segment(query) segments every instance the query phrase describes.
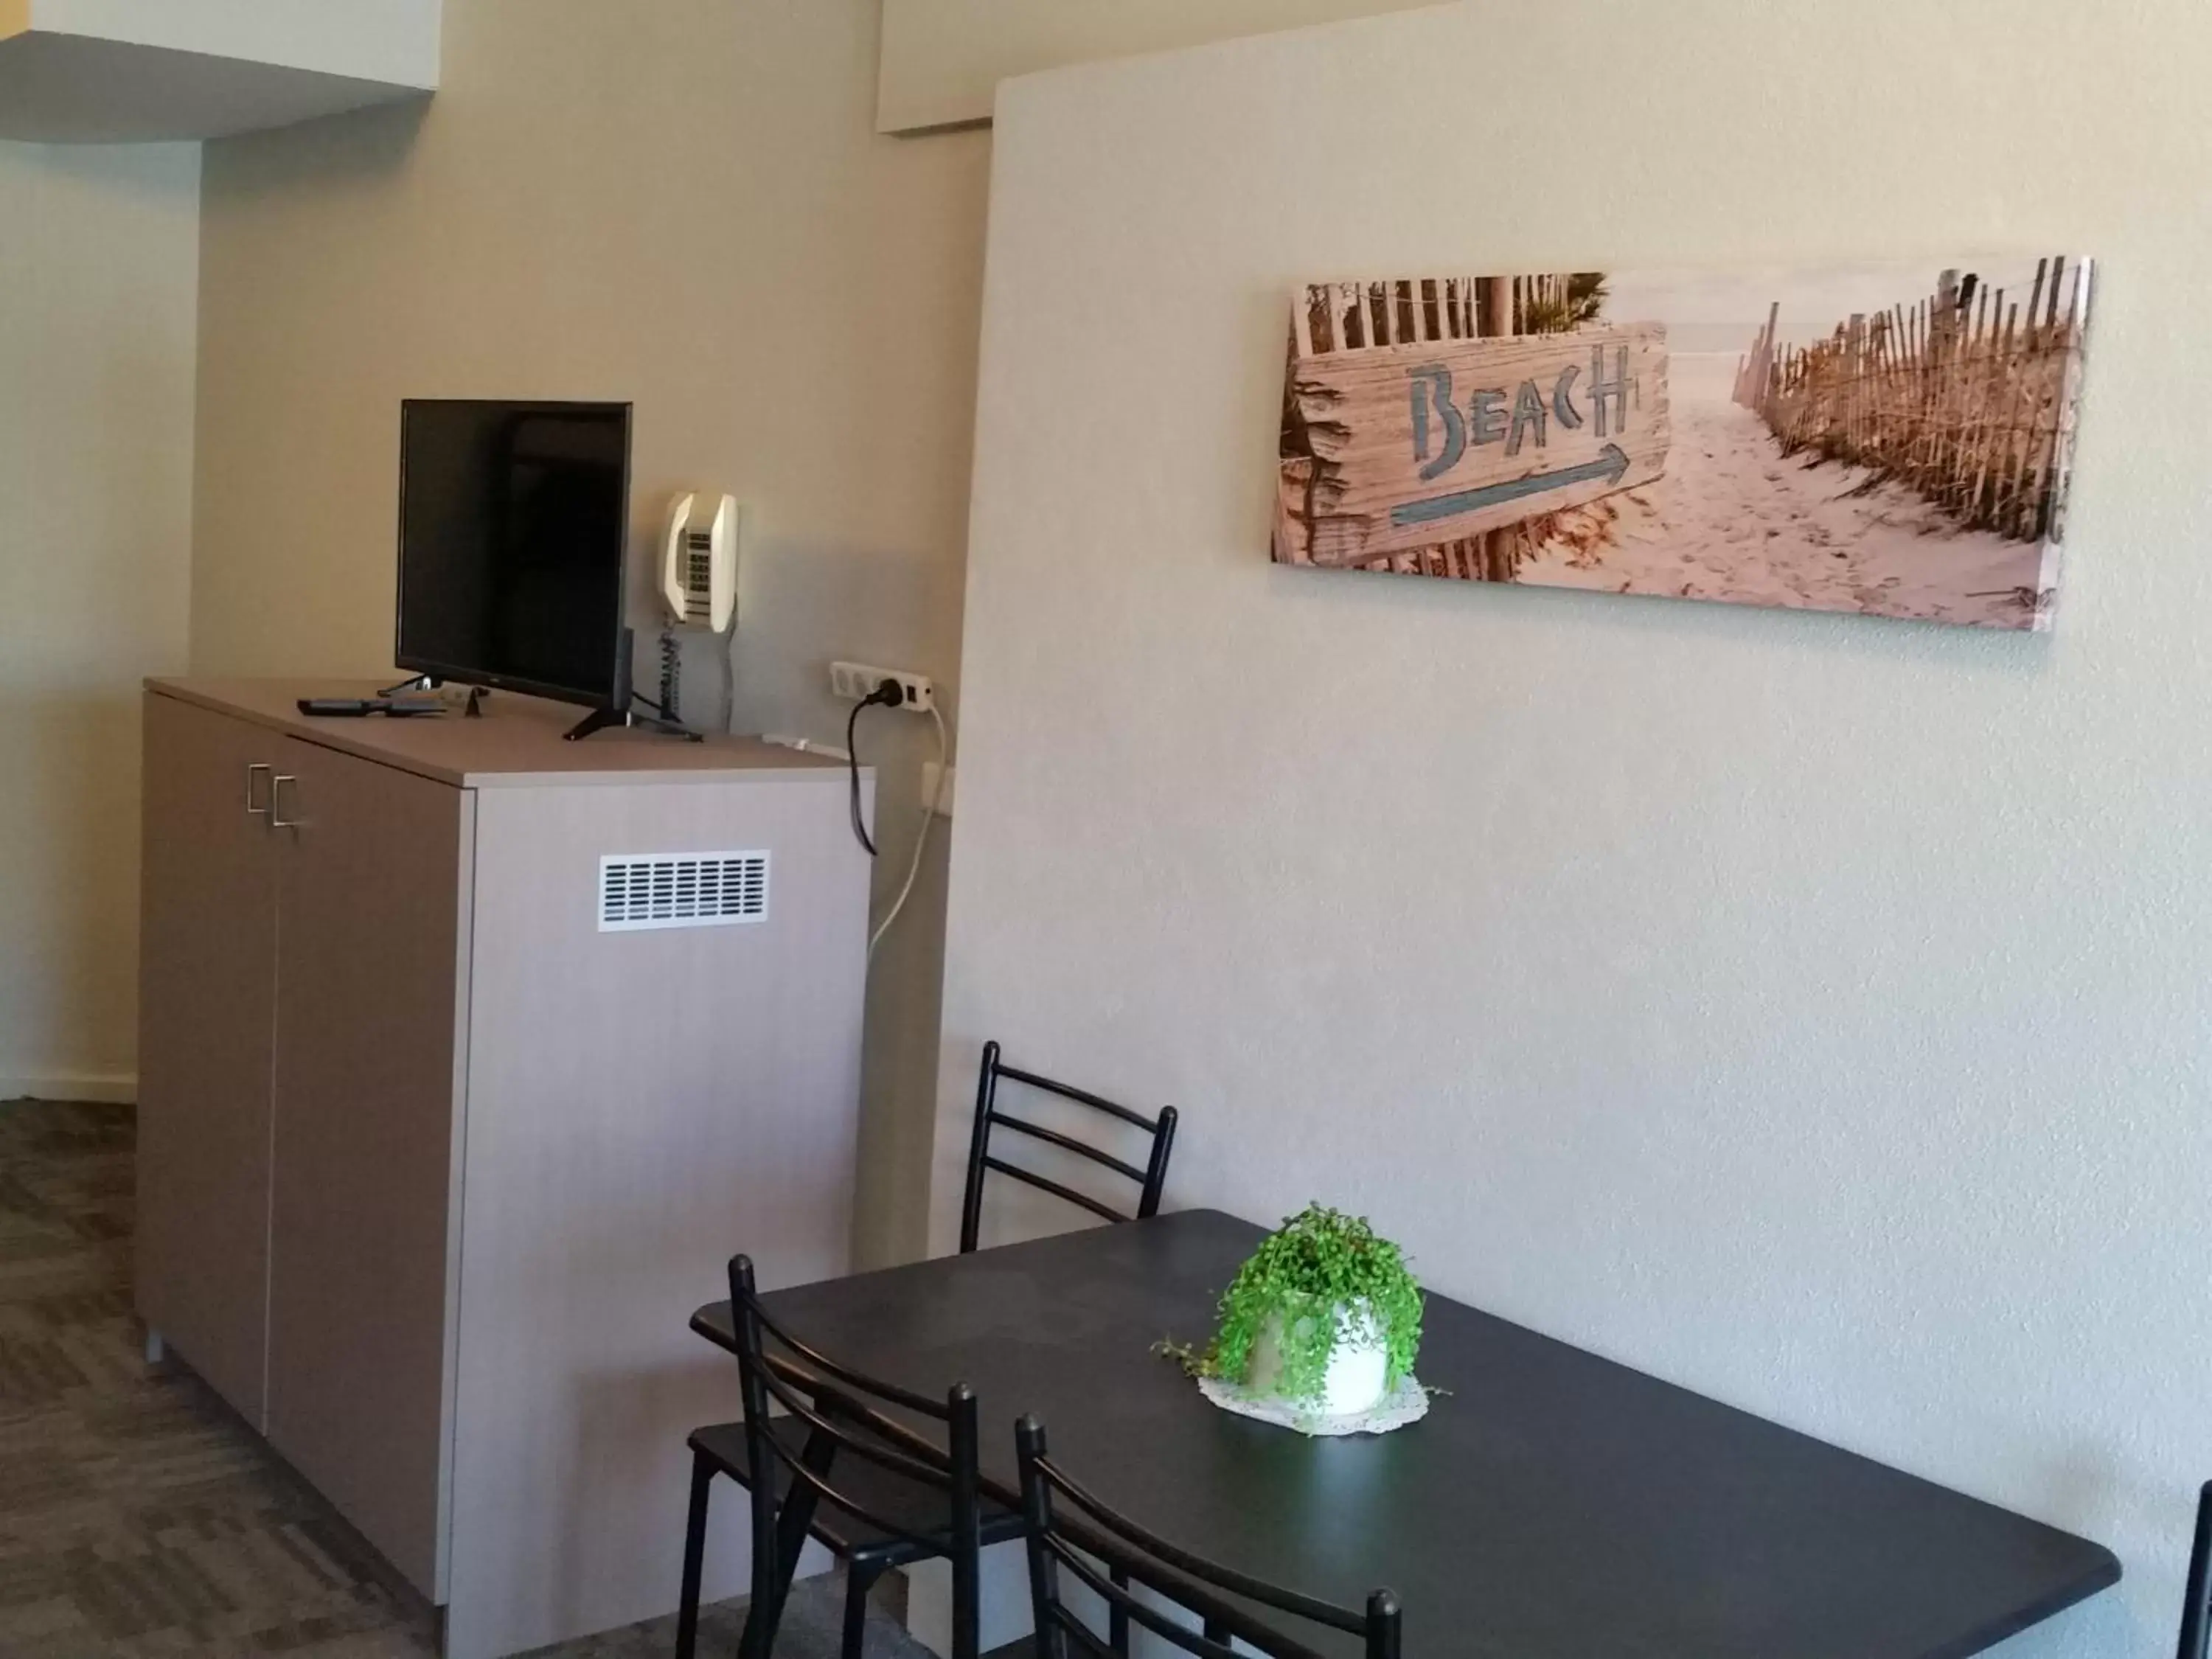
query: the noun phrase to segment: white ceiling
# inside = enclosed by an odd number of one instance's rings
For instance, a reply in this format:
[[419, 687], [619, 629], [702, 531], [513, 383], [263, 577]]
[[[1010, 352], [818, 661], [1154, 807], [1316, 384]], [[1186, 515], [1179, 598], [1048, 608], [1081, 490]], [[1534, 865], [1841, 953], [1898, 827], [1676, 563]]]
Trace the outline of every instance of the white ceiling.
[[164, 0], [149, 9], [137, 0], [0, 0], [0, 139], [57, 143], [116, 143], [204, 139], [292, 123], [425, 94], [437, 81], [437, 0]]

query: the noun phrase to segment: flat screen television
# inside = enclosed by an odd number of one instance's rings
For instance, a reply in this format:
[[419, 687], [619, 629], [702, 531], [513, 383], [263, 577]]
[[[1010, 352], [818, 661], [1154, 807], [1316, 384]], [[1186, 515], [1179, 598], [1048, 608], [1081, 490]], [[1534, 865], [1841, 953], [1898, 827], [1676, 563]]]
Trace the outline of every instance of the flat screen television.
[[431, 679], [501, 688], [618, 713], [629, 707], [631, 680], [625, 602], [630, 410], [629, 404], [409, 400], [403, 404], [396, 664]]

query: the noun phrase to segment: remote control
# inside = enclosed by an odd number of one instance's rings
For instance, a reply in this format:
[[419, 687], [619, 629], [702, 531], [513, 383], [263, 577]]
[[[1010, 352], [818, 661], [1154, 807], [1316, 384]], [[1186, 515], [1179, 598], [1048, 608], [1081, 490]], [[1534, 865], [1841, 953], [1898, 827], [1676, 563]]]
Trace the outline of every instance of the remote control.
[[301, 698], [295, 704], [301, 714], [313, 717], [351, 718], [380, 714], [392, 718], [441, 715], [445, 711], [444, 702], [435, 700], [404, 701], [384, 698]]

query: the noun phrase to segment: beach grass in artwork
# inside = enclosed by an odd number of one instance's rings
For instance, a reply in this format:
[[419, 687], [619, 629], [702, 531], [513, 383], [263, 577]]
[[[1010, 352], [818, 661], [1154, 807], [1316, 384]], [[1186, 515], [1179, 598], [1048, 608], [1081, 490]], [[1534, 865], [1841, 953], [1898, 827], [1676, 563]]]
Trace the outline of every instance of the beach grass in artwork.
[[1284, 563], [1907, 617], [2008, 629], [2047, 628], [2052, 611], [2090, 289], [2090, 264], [2074, 256], [2027, 256], [1711, 273], [1569, 273], [1312, 283], [1293, 296], [1273, 557]]

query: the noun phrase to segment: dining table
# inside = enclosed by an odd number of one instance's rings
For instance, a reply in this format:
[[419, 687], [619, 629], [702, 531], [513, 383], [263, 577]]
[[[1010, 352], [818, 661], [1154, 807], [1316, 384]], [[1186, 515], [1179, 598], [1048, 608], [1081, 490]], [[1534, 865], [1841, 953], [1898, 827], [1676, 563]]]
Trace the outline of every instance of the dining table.
[[[1407, 1655], [1495, 1659], [1951, 1659], [1979, 1652], [2117, 1583], [2121, 1566], [2104, 1546], [1431, 1292], [1415, 1374], [1431, 1392], [1425, 1417], [1389, 1434], [1317, 1437], [1217, 1408], [1161, 1344], [1205, 1344], [1222, 1293], [1265, 1231], [1239, 1217], [1200, 1208], [777, 1290], [762, 1300], [779, 1326], [842, 1364], [933, 1397], [964, 1381], [980, 1397], [984, 1486], [1002, 1502], [1018, 1502], [1014, 1424], [1029, 1413], [1046, 1424], [1055, 1462], [1135, 1523], [1237, 1571], [1356, 1608], [1378, 1587], [1400, 1596]], [[715, 1302], [694, 1315], [695, 1333], [734, 1349], [731, 1304]], [[1352, 1638], [1300, 1632], [1321, 1652], [1357, 1651]]]

